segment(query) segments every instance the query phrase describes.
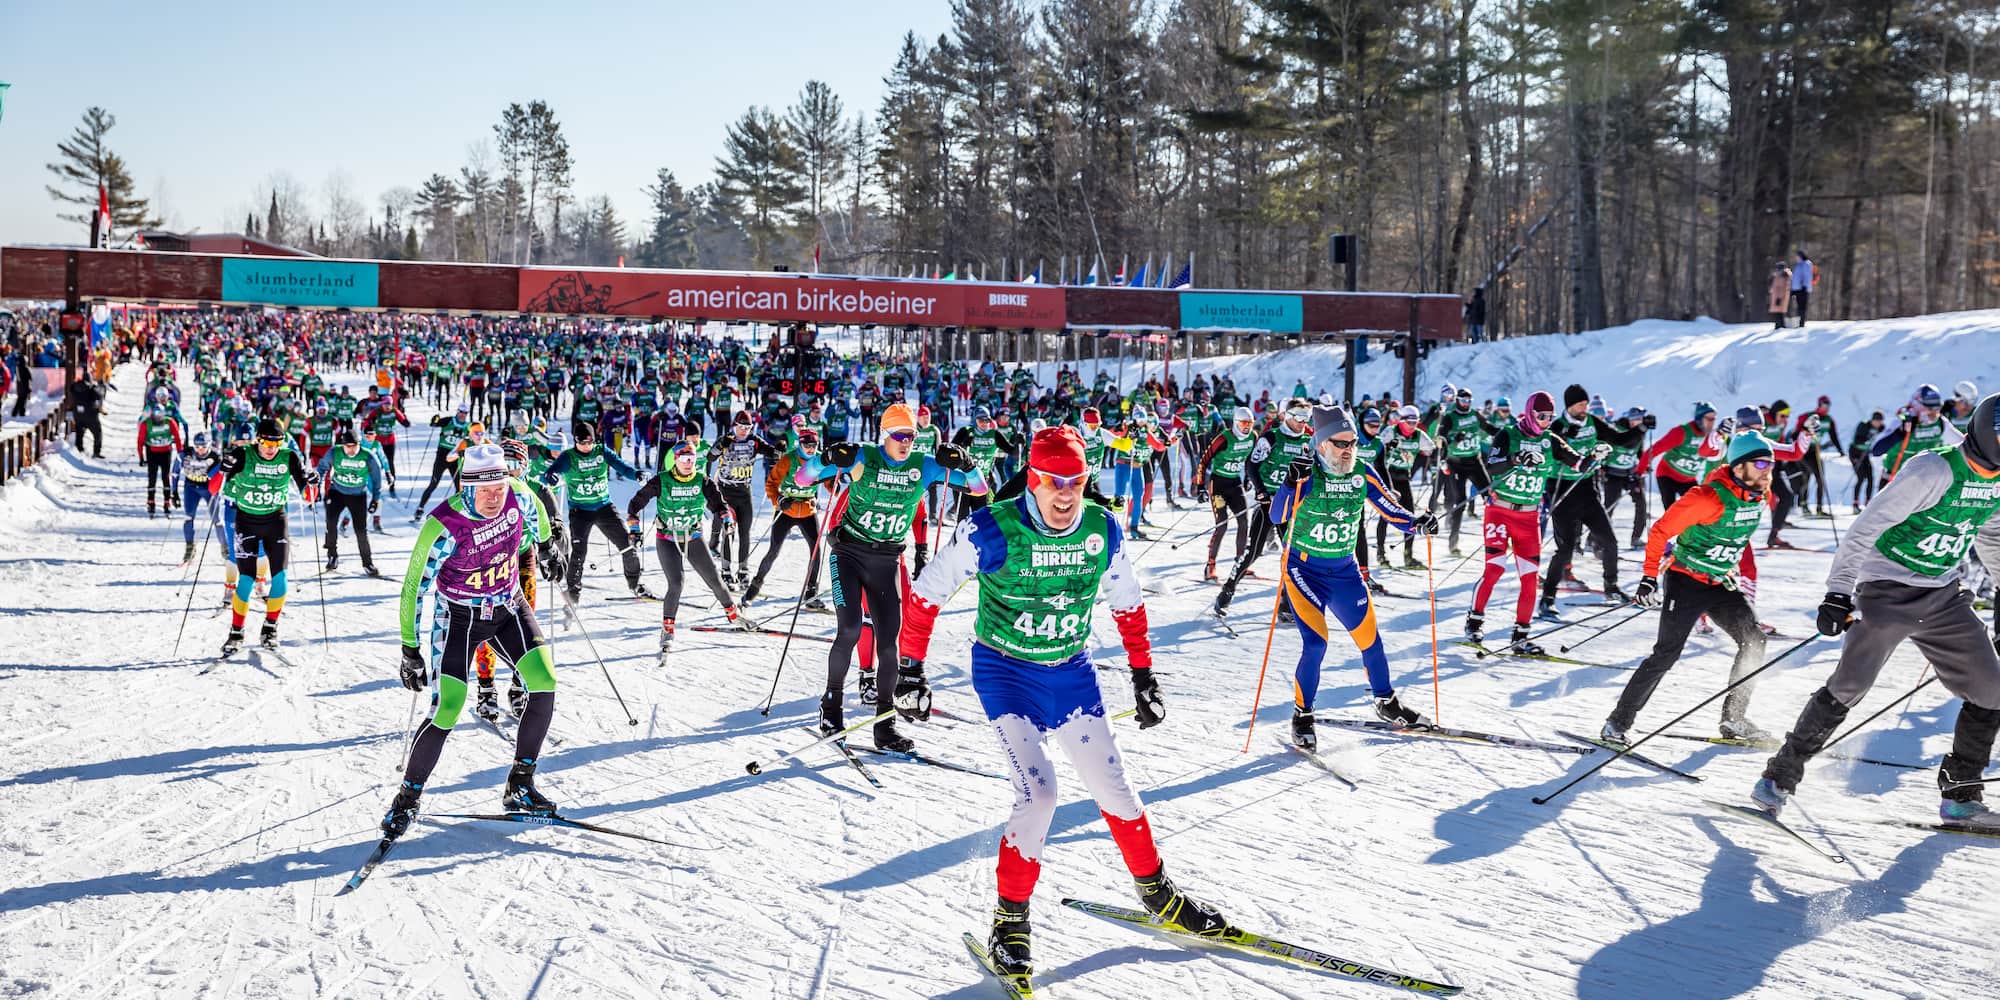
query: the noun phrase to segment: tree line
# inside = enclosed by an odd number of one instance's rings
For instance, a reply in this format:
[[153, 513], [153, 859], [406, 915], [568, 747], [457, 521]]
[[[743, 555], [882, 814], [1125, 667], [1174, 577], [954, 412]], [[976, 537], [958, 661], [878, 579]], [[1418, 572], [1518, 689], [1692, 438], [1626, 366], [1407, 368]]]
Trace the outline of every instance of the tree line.
[[950, 28], [934, 39], [905, 35], [876, 107], [851, 109], [823, 82], [807, 80], [790, 108], [750, 107], [720, 135], [713, 179], [692, 186], [659, 169], [633, 229], [606, 195], [574, 192], [571, 153], [555, 111], [540, 100], [511, 105], [459, 169], [385, 192], [371, 211], [335, 176], [317, 201], [286, 177], [273, 178], [242, 226], [317, 253], [514, 263], [806, 269], [868, 274], [947, 273], [1014, 278], [1039, 266], [1046, 282], [1093, 264], [1190, 255], [1201, 287], [1330, 287], [1340, 280], [1326, 249], [1336, 232], [1360, 237], [1363, 289], [1462, 294], [1485, 287], [1493, 334], [1589, 329], [1651, 317], [1758, 318], [1771, 267], [1802, 249], [1820, 270], [1816, 300], [1837, 318], [2000, 306], [2000, 220], [1995, 202], [2000, 136], [1994, 117], [2000, 31], [1991, 3], [1971, 0], [1101, 0], [950, 0]]

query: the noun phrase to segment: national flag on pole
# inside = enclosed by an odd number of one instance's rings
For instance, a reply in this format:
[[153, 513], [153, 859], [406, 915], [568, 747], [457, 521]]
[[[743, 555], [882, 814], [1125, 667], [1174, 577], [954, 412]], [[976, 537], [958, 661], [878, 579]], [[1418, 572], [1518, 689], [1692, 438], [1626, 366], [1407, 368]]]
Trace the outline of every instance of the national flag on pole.
[[813, 254], [813, 273], [817, 274], [820, 273], [821, 263], [821, 245], [816, 242]]
[[1112, 286], [1124, 286], [1127, 282], [1127, 277], [1129, 258], [1129, 254], [1121, 258], [1121, 262], [1110, 283]]
[[1082, 284], [1086, 286], [1096, 286], [1099, 282], [1099, 261], [1093, 260], [1088, 276], [1083, 279]]
[[100, 181], [99, 189], [100, 197], [99, 208], [101, 223], [101, 231], [108, 241], [111, 228], [112, 214], [106, 186]]
[[1042, 261], [1038, 260], [1037, 266], [1033, 272], [1021, 278], [1020, 283], [1029, 284], [1040, 284], [1042, 281]]
[[1134, 287], [1143, 288], [1147, 287], [1147, 276], [1151, 266], [1151, 258], [1149, 254], [1146, 260], [1132, 276], [1128, 284]]
[[1189, 259], [1166, 287], [1173, 289], [1179, 289], [1193, 287], [1193, 254], [1191, 253]]

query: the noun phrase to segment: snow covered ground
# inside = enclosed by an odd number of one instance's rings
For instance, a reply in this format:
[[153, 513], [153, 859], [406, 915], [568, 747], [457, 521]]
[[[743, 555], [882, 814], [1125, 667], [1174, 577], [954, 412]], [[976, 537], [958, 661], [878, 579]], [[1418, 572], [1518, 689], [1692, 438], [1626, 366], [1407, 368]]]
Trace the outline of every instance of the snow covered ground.
[[[574, 816], [687, 844], [665, 849], [595, 834], [450, 821], [421, 822], [357, 894], [332, 895], [364, 855], [392, 790], [412, 700], [396, 683], [395, 581], [362, 577], [347, 539], [341, 569], [320, 580], [312, 520], [294, 517], [297, 555], [282, 658], [253, 651], [202, 676], [227, 627], [213, 543], [176, 653], [188, 574], [176, 574], [180, 522], [143, 517], [143, 471], [117, 446], [100, 462], [65, 453], [0, 492], [0, 727], [10, 751], [0, 782], [0, 995], [43, 997], [555, 996], [656, 997], [996, 997], [957, 939], [984, 932], [993, 892], [992, 857], [1010, 796], [1003, 782], [896, 762], [878, 762], [879, 793], [829, 752], [749, 777], [743, 764], [806, 741], [826, 647], [795, 642], [771, 717], [760, 716], [780, 640], [685, 630], [721, 614], [688, 607], [670, 667], [656, 666], [657, 606], [603, 601], [623, 590], [601, 546], [586, 586], [586, 625], [640, 724], [629, 726], [578, 633], [556, 637], [561, 689], [543, 787]], [[1268, 579], [1248, 581], [1236, 603], [1236, 639], [1200, 621], [1213, 590], [1198, 582], [1203, 543], [1171, 547], [1203, 517], [1159, 513], [1173, 540], [1135, 550], [1158, 592], [1149, 599], [1170, 720], [1152, 731], [1116, 724], [1172, 872], [1243, 925], [1347, 957], [1464, 985], [1468, 997], [1929, 997], [1983, 992], [1994, 982], [2000, 842], [1882, 824], [1935, 817], [1934, 772], [1825, 760], [1812, 767], [1790, 819], [1849, 861], [1837, 865], [1702, 801], [1742, 799], [1765, 754], [1661, 739], [1646, 751], [1702, 774], [1701, 785], [1617, 763], [1547, 807], [1531, 804], [1595, 758], [1321, 730], [1328, 754], [1360, 781], [1353, 791], [1280, 748], [1297, 634], [1280, 628], [1247, 754], [1246, 727], [1273, 597]], [[1631, 333], [1441, 351], [1426, 383], [1457, 377], [1454, 358], [1490, 353], [1480, 371], [1529, 370], [1677, 412], [1695, 395], [1730, 403], [1832, 389], [1843, 410], [1901, 400], [1913, 379], [1994, 378], [1989, 315], [1815, 327], [1810, 344], [1731, 328], [1652, 324]], [[1132, 891], [1103, 825], [1064, 764], [1065, 803], [1057, 812], [1034, 916], [1040, 979], [1054, 997], [1370, 997], [1396, 991], [1176, 946], [1057, 907], [1063, 895], [1126, 903]], [[1436, 698], [1445, 724], [1554, 741], [1556, 730], [1594, 731], [1651, 639], [1647, 618], [1574, 651], [1603, 667], [1476, 659], [1450, 642], [1438, 646]], [[1431, 618], [1422, 572], [1391, 572], [1378, 610], [1396, 681], [1414, 703], [1432, 709]], [[430, 812], [495, 809], [510, 748], [468, 718], [451, 740], [425, 803]], [[1935, 767], [1956, 707], [1934, 685], [1841, 750]], [[1762, 617], [1784, 631], [1773, 653], [1810, 634], [1827, 554], [1763, 552]], [[1782, 730], [1832, 666], [1836, 644], [1818, 640], [1765, 677], [1751, 715]], [[976, 718], [967, 669], [973, 596], [963, 593], [941, 620], [931, 671], [941, 709]], [[1656, 727], [1721, 687], [1730, 647], [1699, 636], [1639, 722]], [[981, 724], [936, 722], [917, 733], [925, 751], [973, 765], [998, 766], [996, 745]], [[1335, 638], [1318, 704], [1364, 718], [1366, 689], [1350, 646]], [[1438, 635], [1456, 635], [1477, 564], [1454, 573], [1437, 594]], [[398, 577], [411, 537], [407, 482], [375, 558]], [[1865, 713], [1915, 685], [1922, 659], [1905, 648], [1888, 665]], [[136, 417], [138, 372], [111, 398], [106, 435], [119, 443]], [[1737, 392], [1685, 380], [1735, 357], [1746, 371]], [[1789, 539], [1830, 549], [1830, 523], [1811, 519]], [[792, 545], [771, 594], [797, 586], [803, 554]], [[1131, 704], [1122, 670], [1101, 675], [1114, 710]], [[1123, 662], [1107, 616], [1097, 634], [1104, 661]], [[1713, 733], [1714, 706], [1675, 729]], [[1520, 391], [1491, 375], [1473, 380], [1481, 393]], [[408, 434], [404, 470], [429, 463]], [[806, 615], [803, 631], [830, 633], [830, 618]], [[1455, 563], [1437, 542], [1438, 580]]]

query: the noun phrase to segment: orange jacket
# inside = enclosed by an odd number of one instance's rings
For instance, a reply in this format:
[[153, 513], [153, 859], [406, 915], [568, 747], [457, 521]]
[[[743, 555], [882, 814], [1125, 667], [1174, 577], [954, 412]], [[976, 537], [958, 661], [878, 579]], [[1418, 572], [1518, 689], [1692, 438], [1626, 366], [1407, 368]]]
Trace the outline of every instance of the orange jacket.
[[[1688, 491], [1659, 517], [1649, 529], [1642, 571], [1644, 576], [1657, 578], [1669, 542], [1694, 525], [1714, 523], [1723, 515], [1725, 507], [1716, 490], [1727, 489], [1743, 500], [1751, 499], [1749, 491], [1731, 477], [1727, 465], [1714, 470], [1702, 484]], [[1720, 582], [1707, 575], [1676, 563], [1670, 568], [1706, 583]]]
[[792, 454], [788, 453], [773, 463], [765, 483], [767, 498], [779, 513], [797, 519], [811, 517], [815, 512], [815, 503], [812, 499], [787, 501], [782, 499], [779, 492], [779, 484], [792, 474], [797, 465]]

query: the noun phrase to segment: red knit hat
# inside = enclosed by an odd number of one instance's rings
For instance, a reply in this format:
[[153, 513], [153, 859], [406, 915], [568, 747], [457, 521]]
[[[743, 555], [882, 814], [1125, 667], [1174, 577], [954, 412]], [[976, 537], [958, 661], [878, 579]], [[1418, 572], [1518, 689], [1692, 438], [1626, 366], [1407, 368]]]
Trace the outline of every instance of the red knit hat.
[[1067, 426], [1044, 428], [1032, 438], [1028, 463], [1031, 470], [1055, 476], [1067, 477], [1081, 475], [1087, 470], [1084, 443], [1077, 429]]

